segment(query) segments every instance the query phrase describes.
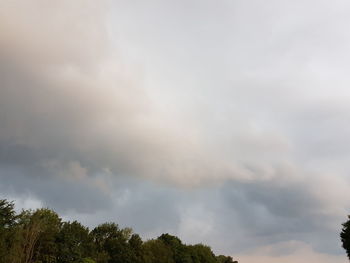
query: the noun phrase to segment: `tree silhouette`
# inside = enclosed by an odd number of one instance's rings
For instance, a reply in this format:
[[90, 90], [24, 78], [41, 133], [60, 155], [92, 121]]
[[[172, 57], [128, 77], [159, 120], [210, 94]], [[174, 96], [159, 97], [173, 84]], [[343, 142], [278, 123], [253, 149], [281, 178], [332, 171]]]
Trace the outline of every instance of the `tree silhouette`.
[[341, 232], [340, 235], [342, 243], [343, 248], [345, 249], [349, 259], [350, 259], [350, 216], [348, 216], [348, 221], [342, 224], [343, 227]]

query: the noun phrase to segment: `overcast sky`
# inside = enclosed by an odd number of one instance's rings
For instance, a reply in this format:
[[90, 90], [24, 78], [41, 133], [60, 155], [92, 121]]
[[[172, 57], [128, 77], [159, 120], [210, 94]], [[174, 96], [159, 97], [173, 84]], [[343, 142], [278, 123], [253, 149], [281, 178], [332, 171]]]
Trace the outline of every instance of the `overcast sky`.
[[40, 1], [0, 0], [0, 197], [14, 200], [19, 208], [51, 207], [67, 220], [78, 220], [91, 227], [106, 221], [114, 221], [123, 227], [130, 226], [146, 240], [166, 232], [179, 236], [186, 243], [207, 243], [217, 253], [231, 255], [241, 263], [320, 262], [346, 263], [347, 259], [340, 243], [339, 232], [350, 211], [350, 73], [350, 2], [343, 0], [326, 1], [314, 0], [196, 0]]

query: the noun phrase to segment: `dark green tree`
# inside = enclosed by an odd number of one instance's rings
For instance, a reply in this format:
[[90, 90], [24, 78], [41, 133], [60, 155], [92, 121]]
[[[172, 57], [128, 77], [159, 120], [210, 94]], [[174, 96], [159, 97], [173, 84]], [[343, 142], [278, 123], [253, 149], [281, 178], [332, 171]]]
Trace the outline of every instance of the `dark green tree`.
[[13, 257], [17, 254], [15, 250], [15, 243], [18, 243], [18, 238], [16, 225], [18, 217], [15, 212], [13, 203], [6, 200], [0, 200], [0, 263], [5, 263], [13, 261]]
[[343, 227], [341, 232], [340, 235], [341, 240], [343, 248], [344, 248], [346, 252], [349, 259], [350, 259], [350, 216], [348, 216], [348, 221], [342, 224]]
[[133, 259], [132, 249], [130, 247], [128, 242], [131, 237], [132, 231], [130, 228], [119, 229], [118, 225], [114, 223], [105, 223], [100, 225], [93, 229], [91, 233], [96, 246], [96, 250], [97, 254], [96, 259], [98, 263], [131, 263]]
[[218, 262], [214, 254], [209, 246], [207, 246], [200, 244], [195, 244], [197, 245], [193, 245], [189, 246], [189, 247], [191, 251], [192, 262], [195, 263], [214, 263]]
[[143, 262], [146, 263], [175, 263], [174, 256], [173, 252], [170, 247], [166, 245], [162, 240], [156, 239], [157, 240], [152, 239], [147, 241], [143, 243]]
[[88, 257], [89, 256], [93, 255], [93, 241], [91, 235], [89, 235], [89, 228], [85, 227], [76, 221], [71, 222], [64, 222], [58, 234], [56, 241], [58, 249], [58, 253], [57, 260], [58, 263], [64, 263], [79, 262]]
[[143, 255], [143, 250], [142, 248], [143, 242], [141, 238], [138, 234], [132, 234], [128, 242], [131, 252], [131, 254], [132, 262], [137, 263], [143, 263], [142, 257]]
[[237, 261], [233, 261], [232, 257], [228, 256], [220, 255], [216, 257], [218, 263], [238, 263]]
[[170, 235], [171, 234], [165, 233], [167, 234], [163, 234], [157, 239], [163, 242], [164, 244], [170, 248], [173, 254], [174, 260], [177, 263], [191, 263], [192, 261], [190, 253], [186, 245], [184, 245], [178, 237]]
[[59, 232], [61, 227], [61, 219], [55, 211], [49, 209], [43, 208], [35, 211], [32, 215], [31, 220], [32, 224], [36, 224], [39, 228], [38, 239], [35, 245], [33, 257], [35, 262], [48, 263], [56, 262], [58, 253], [58, 247], [56, 241]]
[[[130, 228], [120, 229], [116, 223], [105, 223], [98, 226], [90, 232], [88, 228], [76, 221], [70, 222], [63, 222], [57, 213], [49, 209], [23, 210], [19, 215], [15, 212], [13, 203], [6, 200], [0, 200], [0, 263], [238, 263], [227, 256], [215, 256], [210, 247], [201, 244], [193, 245], [185, 245], [178, 237], [168, 234], [163, 234], [157, 238], [143, 242], [140, 236], [132, 233]], [[343, 245], [349, 256], [349, 234], [350, 216], [349, 221], [343, 224], [343, 229], [341, 235]]]

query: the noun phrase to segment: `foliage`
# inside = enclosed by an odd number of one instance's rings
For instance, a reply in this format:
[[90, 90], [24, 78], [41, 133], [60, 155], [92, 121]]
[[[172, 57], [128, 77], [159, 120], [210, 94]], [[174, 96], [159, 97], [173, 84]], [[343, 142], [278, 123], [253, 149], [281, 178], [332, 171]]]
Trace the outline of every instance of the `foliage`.
[[20, 213], [16, 213], [13, 203], [6, 200], [0, 200], [0, 263], [235, 263], [231, 257], [221, 256], [215, 256], [210, 247], [201, 244], [193, 245], [185, 245], [178, 237], [168, 234], [163, 234], [157, 238], [143, 242], [140, 236], [132, 232], [131, 228], [120, 228], [116, 223], [104, 223], [96, 227], [91, 231], [77, 221], [69, 222], [63, 222], [59, 215], [52, 210], [46, 208], [34, 210], [24, 210]]
[[350, 216], [348, 216], [348, 221], [342, 224], [343, 227], [341, 232], [340, 235], [342, 243], [343, 248], [345, 249], [348, 257], [350, 260]]
[[16, 225], [18, 217], [15, 212], [13, 203], [6, 200], [0, 200], [0, 263], [11, 262], [13, 257], [15, 256], [14, 245], [18, 243], [16, 239], [16, 234], [17, 230]]
[[228, 256], [220, 255], [216, 257], [218, 263], [238, 263], [237, 261], [233, 261], [232, 257]]
[[164, 244], [165, 243], [158, 239], [154, 240], [150, 240], [144, 243], [143, 246], [143, 252], [144, 250], [143, 257], [143, 262], [146, 263], [175, 263], [174, 258], [173, 252], [172, 252], [171, 248]]
[[195, 263], [214, 263], [218, 262], [214, 254], [209, 246], [206, 246], [202, 244], [198, 244], [196, 245], [190, 246], [192, 258], [192, 262]]
[[89, 262], [89, 259], [85, 257], [93, 252], [93, 241], [88, 228], [83, 226], [79, 222], [75, 221], [73, 222], [64, 222], [62, 225], [57, 237], [56, 241], [58, 249], [58, 253], [57, 257], [58, 261], [62, 263], [77, 262]]

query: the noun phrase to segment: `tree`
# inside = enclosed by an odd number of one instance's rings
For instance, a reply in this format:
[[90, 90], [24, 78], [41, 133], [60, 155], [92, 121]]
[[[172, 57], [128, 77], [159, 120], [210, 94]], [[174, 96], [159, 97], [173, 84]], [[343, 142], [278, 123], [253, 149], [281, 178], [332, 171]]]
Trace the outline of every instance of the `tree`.
[[[70, 222], [63, 222], [57, 213], [49, 209], [24, 210], [18, 215], [14, 209], [14, 203], [6, 200], [0, 200], [0, 263], [238, 263], [231, 258], [221, 255], [216, 257], [210, 247], [201, 244], [193, 245], [185, 245], [178, 237], [167, 234], [163, 234], [157, 238], [143, 242], [140, 236], [133, 233], [131, 228], [120, 229], [116, 223], [105, 223], [98, 226], [90, 232], [88, 228], [76, 221]], [[350, 216], [349, 221], [343, 224], [343, 230], [341, 234], [344, 248], [349, 250], [349, 234]]]
[[130, 247], [128, 242], [131, 237], [132, 233], [132, 229], [128, 228], [120, 229], [118, 225], [114, 223], [105, 223], [100, 225], [93, 229], [91, 233], [94, 241], [96, 245], [97, 256], [96, 257], [98, 263], [133, 263], [133, 258], [132, 251]]
[[165, 244], [164, 243], [164, 242], [158, 239], [154, 240], [154, 239], [147, 241], [143, 243], [143, 262], [146, 263], [175, 263], [173, 253], [170, 247]]
[[37, 209], [36, 211], [28, 210], [22, 211], [18, 218], [17, 233], [19, 237], [19, 244], [14, 244], [17, 255], [17, 262], [24, 263], [38, 262], [45, 263], [56, 262], [57, 252], [56, 240], [61, 224], [61, 220], [57, 214], [53, 211], [48, 209]]
[[93, 259], [89, 258], [83, 258], [82, 260], [77, 263], [96, 263]]
[[198, 244], [190, 246], [189, 246], [191, 251], [191, 255], [193, 263], [216, 263], [217, 261], [217, 260], [214, 254], [209, 246], [206, 246], [202, 244]]
[[89, 228], [85, 227], [76, 221], [71, 222], [64, 222], [58, 234], [56, 241], [58, 249], [57, 262], [61, 263], [80, 262], [93, 253], [93, 241], [91, 235], [89, 235]]
[[142, 246], [143, 242], [141, 238], [138, 234], [133, 234], [130, 238], [128, 242], [131, 252], [131, 254], [132, 262], [137, 263], [143, 263], [142, 257], [143, 253], [143, 251]]
[[46, 263], [56, 262], [57, 255], [58, 251], [56, 240], [61, 227], [61, 219], [55, 211], [49, 209], [44, 208], [38, 209], [33, 213], [32, 218], [34, 222], [38, 222], [40, 229], [38, 240], [35, 249], [34, 260], [39, 262]]
[[348, 216], [348, 221], [342, 224], [343, 227], [341, 232], [340, 235], [342, 243], [343, 248], [345, 249], [348, 257], [350, 260], [350, 216]]
[[177, 263], [192, 263], [191, 255], [190, 254], [188, 249], [186, 245], [184, 245], [178, 237], [170, 235], [171, 234], [165, 233], [167, 234], [163, 234], [157, 239], [163, 242], [164, 244], [170, 248], [173, 254], [174, 260]]
[[14, 225], [18, 216], [16, 216], [16, 213], [14, 209], [14, 203], [3, 199], [1, 200], [0, 201], [0, 229], [7, 229]]
[[16, 256], [15, 245], [18, 236], [17, 235], [16, 226], [18, 218], [15, 212], [13, 203], [6, 200], [0, 200], [0, 263], [14, 262], [14, 257]]
[[238, 263], [237, 261], [233, 261], [232, 257], [228, 256], [220, 255], [216, 257], [216, 258], [218, 262], [219, 263]]
[[38, 241], [40, 233], [42, 229], [41, 223], [37, 217], [33, 217], [33, 211], [29, 210], [26, 210], [21, 213], [19, 217], [19, 221], [18, 225], [19, 227], [20, 243], [16, 250], [17, 250], [19, 262], [24, 263], [28, 263], [32, 261], [34, 254], [35, 247]]

